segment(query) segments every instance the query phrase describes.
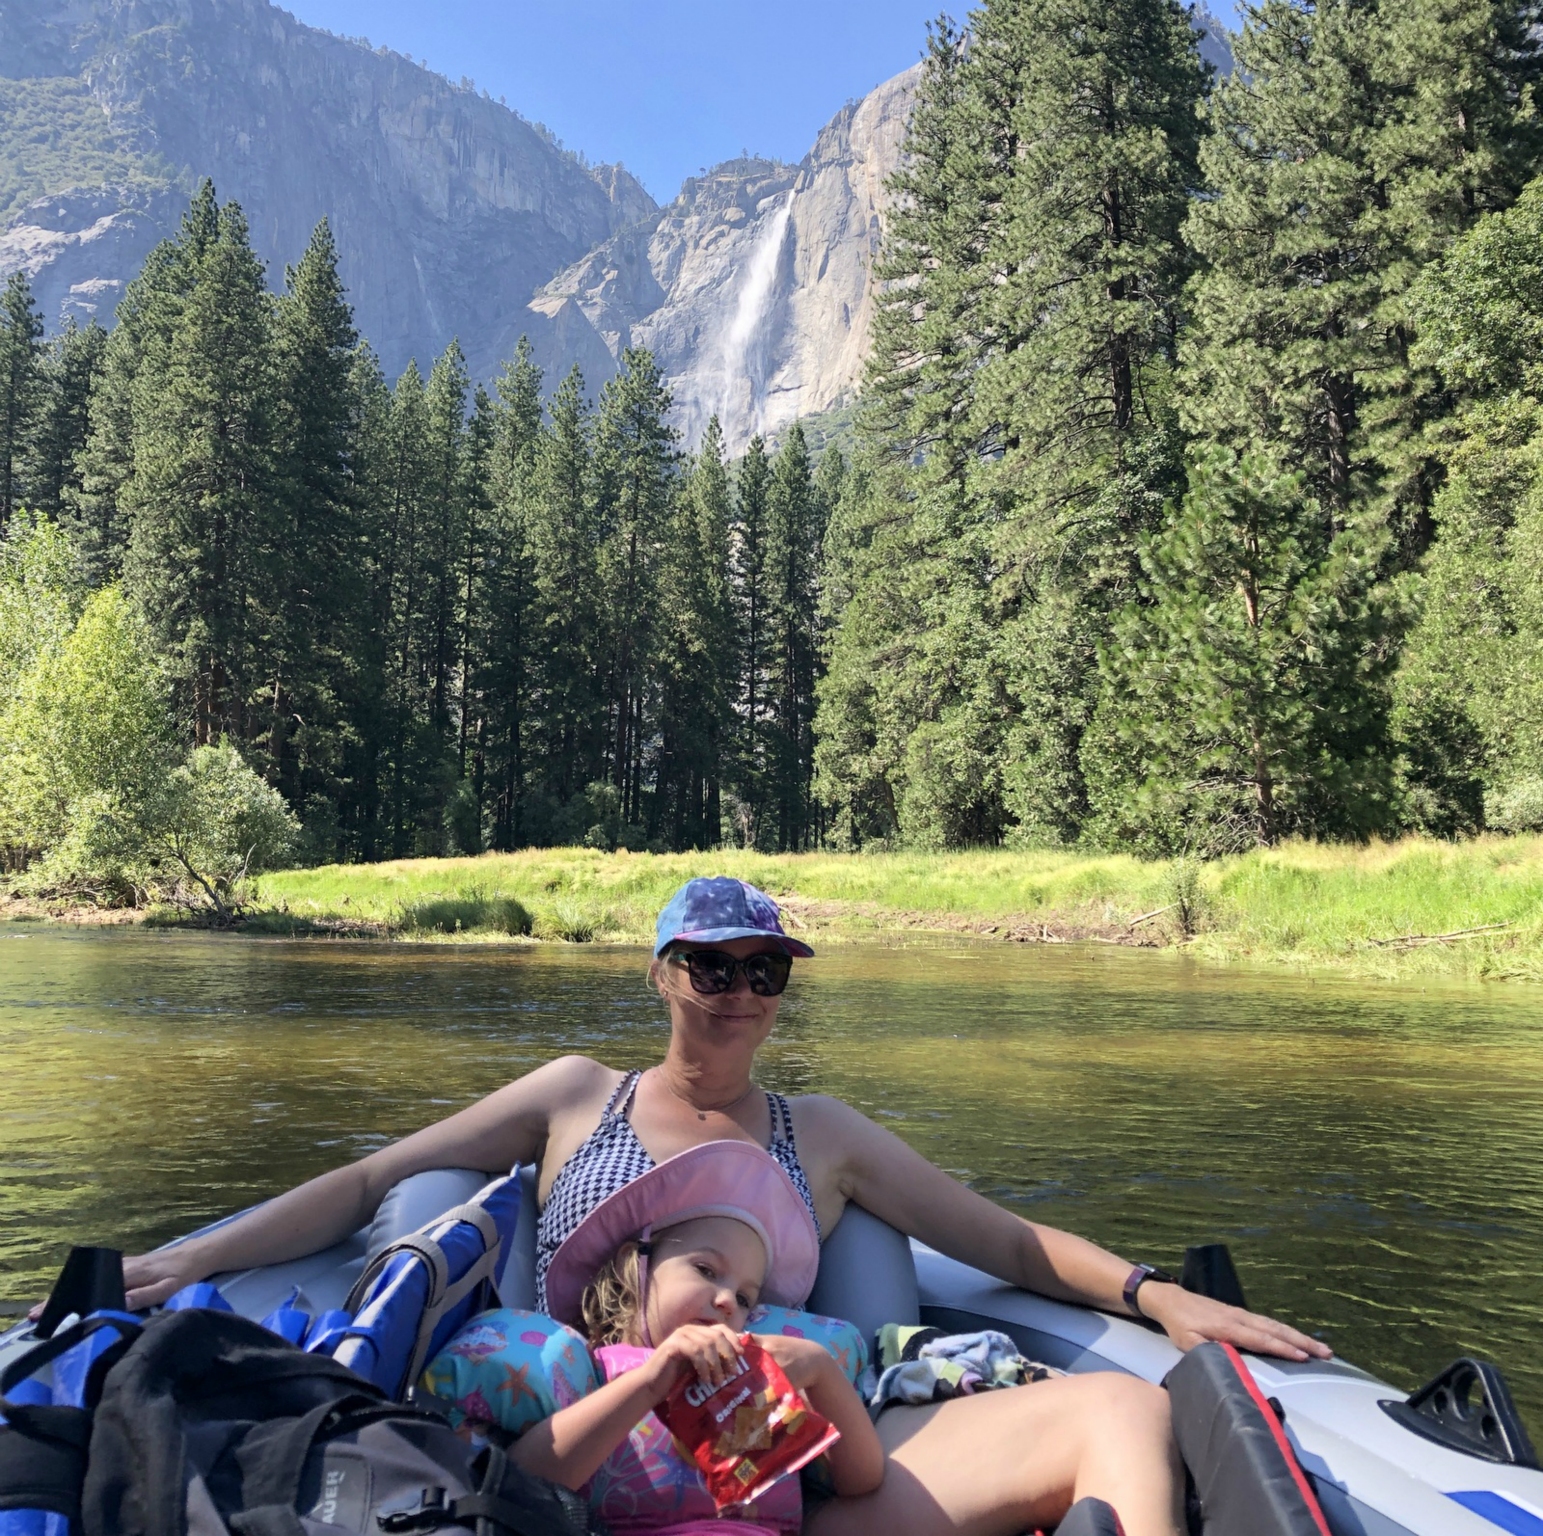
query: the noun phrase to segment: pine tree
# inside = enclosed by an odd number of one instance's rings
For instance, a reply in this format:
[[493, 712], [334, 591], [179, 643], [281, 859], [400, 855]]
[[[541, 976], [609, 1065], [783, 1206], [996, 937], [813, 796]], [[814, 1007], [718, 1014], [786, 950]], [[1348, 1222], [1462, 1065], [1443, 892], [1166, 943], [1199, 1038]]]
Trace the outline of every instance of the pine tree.
[[522, 337], [515, 356], [499, 377], [493, 414], [480, 604], [482, 645], [480, 680], [486, 735], [484, 746], [486, 788], [478, 796], [492, 795], [492, 846], [503, 850], [523, 845], [525, 834], [523, 815], [527, 748], [531, 728], [533, 659], [530, 652], [536, 625], [535, 580], [528, 528], [542, 426], [541, 373], [527, 338]]
[[768, 496], [767, 539], [771, 630], [767, 684], [770, 713], [770, 824], [766, 829], [778, 851], [799, 851], [818, 836], [812, 805], [814, 693], [817, 663], [817, 575], [821, 532], [818, 498], [811, 475], [805, 439], [801, 425], [793, 424], [774, 459]]
[[26, 496], [25, 467], [30, 438], [43, 389], [43, 350], [40, 343], [44, 328], [24, 272], [12, 273], [0, 294], [0, 534]]
[[358, 347], [350, 360], [349, 393], [355, 420], [350, 464], [357, 524], [359, 606], [350, 627], [349, 665], [338, 682], [345, 721], [338, 805], [338, 835], [349, 855], [368, 860], [383, 856], [393, 845], [395, 814], [389, 798], [394, 730], [392, 667], [396, 651], [393, 627], [396, 545], [396, 510], [392, 421], [393, 400], [373, 351], [365, 344]]
[[436, 515], [432, 483], [432, 431], [423, 377], [411, 361], [392, 391], [383, 480], [381, 522], [383, 621], [389, 647], [386, 682], [388, 806], [392, 855], [398, 857], [438, 849], [439, 833], [433, 814], [443, 792], [444, 740], [432, 714], [435, 676], [435, 598], [437, 594]]
[[1483, 218], [1445, 257], [1422, 272], [1410, 295], [1419, 334], [1414, 365], [1433, 370], [1456, 410], [1436, 440], [1447, 474], [1432, 507], [1437, 538], [1420, 566], [1416, 620], [1400, 658], [1393, 726], [1405, 759], [1408, 818], [1419, 829], [1441, 836], [1471, 833], [1485, 825], [1488, 812], [1520, 788], [1543, 781], [1543, 608], [1536, 577], [1543, 539], [1543, 185], [1534, 180], [1510, 210]]
[[27, 457], [27, 478], [35, 507], [57, 521], [82, 486], [78, 461], [87, 441], [92, 403], [103, 365], [107, 334], [94, 320], [81, 330], [72, 317], [61, 334], [50, 344], [44, 362], [44, 388]]
[[764, 821], [767, 772], [767, 677], [769, 662], [771, 596], [768, 566], [770, 464], [760, 435], [751, 439], [735, 473], [735, 509], [731, 537], [731, 566], [739, 659], [736, 699], [737, 716], [734, 779], [736, 835], [745, 846], [757, 846]]
[[208, 186], [184, 223], [180, 244], [181, 293], [169, 294], [170, 319], [159, 355], [143, 358], [135, 379], [132, 415], [132, 469], [117, 498], [130, 526], [124, 581], [165, 655], [198, 746], [226, 737], [243, 746], [252, 734], [254, 694], [268, 674], [262, 650], [271, 619], [271, 522], [276, 490], [274, 435], [276, 408], [272, 354], [273, 307], [240, 210], [234, 203], [217, 208]]
[[656, 837], [674, 849], [716, 847], [722, 836], [722, 781], [732, 729], [737, 666], [730, 574], [730, 529], [732, 502], [719, 422], [712, 417], [674, 503], [662, 554], [660, 580], [660, 625], [656, 648], [659, 695], [659, 749], [656, 773]]
[[465, 427], [461, 473], [464, 532], [459, 551], [457, 656], [455, 666], [456, 696], [456, 784], [443, 818], [452, 853], [479, 854], [485, 847], [486, 748], [488, 723], [483, 673], [489, 645], [489, 555], [494, 538], [492, 473], [498, 429], [493, 398], [480, 383], [473, 391], [471, 413]]
[[164, 373], [172, 332], [202, 253], [215, 236], [219, 211], [212, 184], [205, 181], [191, 202], [176, 237], [153, 248], [139, 272], [128, 284], [116, 312], [116, 322], [103, 348], [100, 376], [89, 405], [86, 443], [75, 460], [79, 484], [67, 498], [66, 521], [79, 552], [84, 577], [94, 586], [120, 579], [130, 534], [129, 518], [120, 498], [134, 471], [136, 417], [141, 379], [147, 396], [153, 393]]
[[1101, 834], [1116, 842], [1166, 853], [1189, 850], [1212, 854], [1274, 843], [1283, 836], [1364, 837], [1392, 825], [1393, 773], [1384, 735], [1392, 652], [1377, 594], [1378, 535], [1338, 528], [1298, 475], [1281, 475], [1265, 458], [1240, 459], [1220, 448], [1194, 464], [1190, 492], [1166, 528], [1141, 546], [1147, 602], [1126, 608], [1103, 655], [1113, 706], [1100, 718], [1102, 750], [1092, 777]]
[[1178, 232], [1198, 176], [1199, 106], [1207, 79], [1188, 12], [1173, 0], [1041, 0], [984, 11], [970, 68], [987, 77], [991, 161], [1003, 183], [1002, 206], [982, 258], [992, 280], [985, 308], [990, 346], [974, 385], [970, 414], [978, 455], [969, 475], [969, 497], [984, 522], [1001, 521], [991, 545], [1000, 566], [989, 600], [1001, 614], [999, 660], [1016, 716], [1008, 730], [1005, 806], [1026, 836], [1057, 841], [1075, 836], [1084, 810], [1080, 741], [1097, 692], [1096, 649], [1112, 611], [1132, 592], [1136, 542], [1180, 484], [1180, 460], [1169, 396], [1179, 297], [1189, 261]]
[[1538, 163], [1538, 129], [1531, 117], [1531, 86], [1539, 65], [1532, 11], [1467, 0], [1431, 0], [1380, 9], [1364, 0], [1267, 0], [1247, 9], [1235, 52], [1239, 68], [1216, 92], [1204, 165], [1215, 195], [1194, 205], [1186, 233], [1207, 264], [1194, 286], [1192, 339], [1186, 348], [1185, 422], [1196, 435], [1306, 469], [1314, 492], [1341, 521], [1360, 503], [1375, 502], [1391, 515], [1412, 554], [1424, 543], [1431, 468], [1418, 440], [1432, 409], [1431, 378], [1411, 369], [1407, 290], [1417, 271], [1484, 209], [1508, 205]]
[[914, 104], [900, 166], [888, 183], [892, 201], [881, 256], [875, 268], [873, 347], [866, 373], [860, 426], [902, 464], [917, 462], [930, 483], [961, 475], [973, 452], [965, 410], [985, 343], [984, 302], [986, 275], [980, 256], [1001, 192], [982, 142], [984, 120], [966, 64], [965, 37], [946, 17], [929, 26], [927, 56]]
[[448, 741], [453, 733], [454, 672], [457, 649], [460, 574], [467, 531], [467, 486], [465, 478], [466, 424], [470, 384], [465, 359], [458, 342], [452, 341], [433, 366], [425, 393], [428, 429], [426, 475], [432, 530], [425, 549], [425, 573], [430, 586], [432, 646], [432, 715], [435, 728]]
[[540, 436], [533, 467], [527, 533], [535, 573], [537, 633], [532, 644], [534, 683], [540, 718], [531, 755], [534, 765], [526, 817], [527, 836], [536, 843], [576, 839], [585, 829], [576, 820], [586, 787], [601, 775], [606, 743], [605, 698], [600, 685], [597, 645], [600, 624], [597, 546], [599, 535], [593, 484], [593, 424], [580, 371], [574, 366], [549, 403], [550, 426]]
[[280, 404], [280, 501], [274, 521], [272, 554], [274, 585], [266, 750], [257, 756], [268, 775], [305, 816], [319, 848], [333, 842], [345, 717], [339, 694], [356, 643], [363, 602], [354, 466], [356, 406], [351, 375], [357, 336], [337, 268], [336, 246], [325, 219], [318, 225], [299, 264], [286, 272], [286, 291], [277, 304], [274, 338], [276, 389]]
[[658, 565], [673, 493], [677, 457], [675, 432], [665, 421], [671, 400], [657, 365], [647, 350], [629, 349], [623, 355], [621, 373], [603, 388], [597, 424], [595, 460], [598, 513], [605, 531], [600, 571], [608, 634], [606, 775], [618, 791], [620, 820], [627, 826], [643, 823], [644, 754], [651, 734], [651, 671], [658, 620], [657, 595]]

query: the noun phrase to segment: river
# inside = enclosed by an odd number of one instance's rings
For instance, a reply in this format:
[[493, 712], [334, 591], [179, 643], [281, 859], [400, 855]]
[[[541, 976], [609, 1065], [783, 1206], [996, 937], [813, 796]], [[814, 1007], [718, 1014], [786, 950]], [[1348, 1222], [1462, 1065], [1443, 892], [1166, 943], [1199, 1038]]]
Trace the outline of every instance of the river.
[[[1228, 1241], [1251, 1302], [1317, 1333], [1349, 1358], [1408, 1389], [1463, 1352], [1500, 1361], [1536, 1437], [1543, 1437], [1543, 993], [1520, 986], [1389, 986], [1196, 966], [1177, 956], [1097, 948], [837, 947], [798, 969], [763, 1065], [768, 1086], [841, 1095], [983, 1193], [1026, 1215], [1075, 1229], [1135, 1258], [1176, 1266], [1187, 1242]], [[282, 941], [0, 925], [0, 1300], [40, 1296], [71, 1241], [143, 1248], [385, 1143], [561, 1052], [584, 1051], [621, 1066], [652, 1062], [663, 1040], [663, 1011], [647, 990], [641, 950], [554, 946], [488, 948]]]

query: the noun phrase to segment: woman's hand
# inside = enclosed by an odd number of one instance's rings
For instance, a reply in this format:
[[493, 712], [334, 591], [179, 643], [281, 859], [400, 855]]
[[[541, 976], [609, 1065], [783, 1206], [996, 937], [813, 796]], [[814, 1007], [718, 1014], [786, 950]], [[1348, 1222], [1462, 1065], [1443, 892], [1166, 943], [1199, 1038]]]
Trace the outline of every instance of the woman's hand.
[[663, 1398], [685, 1375], [692, 1374], [705, 1385], [716, 1389], [739, 1373], [743, 1361], [739, 1336], [725, 1325], [686, 1324], [672, 1332], [656, 1350], [649, 1363], [650, 1369], [655, 1373], [659, 1399]]
[[206, 1278], [210, 1271], [200, 1265], [192, 1244], [184, 1243], [172, 1248], [137, 1256], [126, 1256], [122, 1263], [127, 1306], [131, 1310], [140, 1310], [163, 1302], [185, 1286]]
[[[206, 1277], [210, 1270], [198, 1265], [196, 1253], [190, 1252], [192, 1244], [182, 1244], [177, 1247], [144, 1255], [123, 1258], [123, 1272], [127, 1308], [132, 1311], [142, 1310], [161, 1303], [184, 1287]], [[28, 1317], [35, 1322], [43, 1311], [46, 1303], [40, 1302], [30, 1309]]]
[[1209, 1341], [1229, 1343], [1252, 1352], [1301, 1362], [1311, 1358], [1331, 1358], [1333, 1352], [1327, 1345], [1271, 1318], [1186, 1291], [1178, 1285], [1149, 1280], [1140, 1287], [1139, 1302], [1143, 1314], [1161, 1325], [1176, 1346], [1185, 1351]]

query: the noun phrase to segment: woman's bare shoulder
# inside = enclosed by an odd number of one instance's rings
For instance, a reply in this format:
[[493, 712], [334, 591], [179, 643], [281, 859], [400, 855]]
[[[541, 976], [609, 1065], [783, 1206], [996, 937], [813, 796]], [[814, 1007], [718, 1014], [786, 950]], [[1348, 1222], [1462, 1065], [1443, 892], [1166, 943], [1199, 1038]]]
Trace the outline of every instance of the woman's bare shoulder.
[[871, 1120], [841, 1098], [823, 1094], [808, 1094], [789, 1098], [794, 1120], [794, 1127], [800, 1146], [815, 1154], [831, 1153], [849, 1146], [854, 1136], [861, 1136], [866, 1129], [876, 1128]]
[[824, 1094], [804, 1094], [789, 1097], [788, 1102], [800, 1119], [806, 1119], [812, 1124], [848, 1125], [855, 1121], [866, 1121], [867, 1117], [845, 1101], [835, 1096]]
[[533, 1098], [537, 1099], [550, 1115], [559, 1116], [576, 1111], [582, 1111], [596, 1100], [608, 1097], [625, 1074], [592, 1058], [577, 1054], [568, 1054], [554, 1058], [511, 1082], [500, 1092], [511, 1102], [528, 1102]]

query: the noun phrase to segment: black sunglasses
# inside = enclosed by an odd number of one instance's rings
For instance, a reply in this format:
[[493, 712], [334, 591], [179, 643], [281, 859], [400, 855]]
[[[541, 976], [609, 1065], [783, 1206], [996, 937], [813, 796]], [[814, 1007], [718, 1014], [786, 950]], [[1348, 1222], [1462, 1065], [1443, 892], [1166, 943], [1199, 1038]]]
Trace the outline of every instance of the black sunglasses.
[[741, 968], [751, 991], [760, 996], [778, 996], [785, 990], [792, 968], [792, 958], [783, 953], [758, 953], [741, 960], [724, 951], [708, 950], [677, 951], [676, 956], [687, 968], [692, 989], [699, 994], [709, 995], [723, 994], [731, 989]]

